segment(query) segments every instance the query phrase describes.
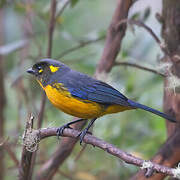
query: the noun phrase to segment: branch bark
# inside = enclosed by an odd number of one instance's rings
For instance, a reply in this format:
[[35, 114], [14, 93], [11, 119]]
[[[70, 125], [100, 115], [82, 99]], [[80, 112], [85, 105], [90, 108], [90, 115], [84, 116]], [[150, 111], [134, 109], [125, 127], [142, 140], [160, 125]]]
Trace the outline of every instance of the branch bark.
[[[176, 170], [174, 169], [159, 165], [159, 164], [144, 160], [143, 160], [132, 155], [119, 149], [113, 145], [106, 142], [92, 135], [88, 134], [83, 138], [84, 143], [93, 145], [93, 147], [98, 147], [103, 150], [107, 152], [107, 153], [117, 157], [129, 164], [132, 164], [140, 167], [145, 168], [148, 166], [152, 166], [150, 167], [158, 172], [159, 172], [167, 174], [171, 176], [173, 176], [175, 175], [174, 171]], [[45, 128], [41, 129], [32, 131], [32, 135], [30, 136], [36, 136], [41, 140], [48, 137], [52, 136], [56, 136], [57, 128]], [[63, 136], [64, 136], [77, 139], [78, 136], [80, 132], [76, 130], [67, 128], [63, 132]]]
[[[152, 158], [152, 162], [154, 162], [158, 164], [160, 164], [164, 166], [171, 167], [175, 166], [179, 161], [178, 157], [180, 156], [180, 142], [179, 144], [180, 131], [177, 129], [173, 135], [169, 137], [162, 147], [160, 149], [158, 153]], [[130, 179], [133, 180], [146, 180], [146, 177], [144, 176], [145, 172], [144, 170], [140, 170], [135, 176]], [[154, 175], [148, 178], [148, 180], [156, 180], [165, 179], [163, 178], [167, 175], [165, 174], [159, 173], [155, 173]]]
[[[163, 21], [162, 32], [162, 36], [170, 53], [171, 58], [170, 59], [166, 56], [165, 55], [164, 61], [166, 61], [172, 64], [171, 71], [173, 76], [180, 78], [180, 62], [179, 64], [180, 58], [179, 59], [180, 53], [179, 51], [180, 47], [180, 33], [179, 22], [180, 14], [179, 10], [180, 6], [180, 2], [177, 0], [173, 1], [173, 2], [169, 0], [163, 0], [163, 8], [162, 15]], [[164, 110], [166, 113], [173, 114], [176, 118], [179, 123], [180, 121], [180, 110], [179, 112], [180, 96], [178, 88], [180, 87], [175, 87], [175, 92], [171, 90], [171, 91], [166, 87], [169, 87], [168, 78], [165, 79], [164, 88]], [[168, 137], [169, 136], [174, 132], [175, 126], [167, 122]]]
[[161, 75], [159, 76], [165, 77], [166, 75], [156, 70], [146, 67], [142, 66], [138, 64], [127, 62], [116, 62], [115, 61], [114, 66], [122, 66], [131, 67], [139, 69], [150, 72], [156, 74]]
[[[19, 180], [29, 180], [31, 179], [30, 174], [31, 165], [33, 152], [28, 150], [26, 144], [24, 144], [23, 147], [22, 153], [21, 160], [19, 168]], [[23, 142], [25, 142], [25, 141], [29, 136], [32, 132], [33, 126], [33, 119], [35, 119], [31, 116], [27, 121], [26, 125], [26, 129], [24, 134], [23, 137]], [[30, 143], [29, 141], [28, 143]]]
[[[59, 168], [69, 156], [71, 153], [74, 147], [78, 140], [79, 139], [74, 139], [66, 137], [63, 137], [61, 140], [61, 141], [55, 152], [48, 161], [45, 162], [39, 171], [36, 177], [37, 180], [48, 180], [52, 179], [54, 175], [57, 171]], [[73, 125], [72, 124], [73, 129], [76, 129], [81, 130], [84, 126], [87, 123], [85, 122], [80, 122]], [[42, 133], [45, 134], [40, 138], [44, 138], [46, 135], [46, 133]], [[56, 134], [56, 131], [52, 131], [52, 133]]]
[[125, 24], [120, 27], [122, 28], [117, 28], [118, 23], [122, 20], [127, 18], [130, 6], [131, 7], [133, 3], [133, 1], [131, 0], [122, 1], [124, 0], [118, 0], [117, 4], [117, 8], [115, 10], [114, 14], [112, 18], [111, 23], [108, 29], [107, 35], [103, 52], [96, 71], [96, 77], [98, 77], [98, 74], [105, 73], [111, 72], [110, 71], [120, 50], [122, 40], [124, 36], [126, 28], [126, 26]]

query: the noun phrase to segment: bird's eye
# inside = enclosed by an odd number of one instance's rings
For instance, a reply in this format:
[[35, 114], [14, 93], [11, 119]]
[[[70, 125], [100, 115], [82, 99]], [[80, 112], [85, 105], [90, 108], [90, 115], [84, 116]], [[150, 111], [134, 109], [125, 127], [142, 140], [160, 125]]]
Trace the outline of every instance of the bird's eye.
[[41, 66], [38, 66], [37, 69], [38, 69], [38, 73], [41, 74], [42, 74], [43, 70]]

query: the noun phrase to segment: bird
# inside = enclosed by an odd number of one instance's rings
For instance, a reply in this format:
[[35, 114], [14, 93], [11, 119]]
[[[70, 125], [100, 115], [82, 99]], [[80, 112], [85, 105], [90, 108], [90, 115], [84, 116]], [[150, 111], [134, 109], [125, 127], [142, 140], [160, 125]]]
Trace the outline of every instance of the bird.
[[60, 136], [62, 135], [65, 128], [71, 128], [70, 125], [82, 121], [91, 119], [87, 127], [79, 133], [80, 144], [81, 144], [86, 134], [97, 118], [109, 114], [121, 112], [126, 110], [141, 109], [148, 111], [164, 118], [172, 122], [176, 122], [175, 118], [171, 117], [172, 116], [166, 114], [147, 106], [134, 101], [128, 98], [110, 85], [102, 81], [96, 79], [85, 74], [79, 72], [72, 69], [58, 60], [48, 59], [43, 59], [34, 64], [27, 72], [35, 76], [35, 78], [45, 92], [48, 98], [53, 105], [65, 113], [69, 114], [76, 117], [80, 118], [80, 119], [70, 122], [62, 126], [57, 129], [57, 135]]

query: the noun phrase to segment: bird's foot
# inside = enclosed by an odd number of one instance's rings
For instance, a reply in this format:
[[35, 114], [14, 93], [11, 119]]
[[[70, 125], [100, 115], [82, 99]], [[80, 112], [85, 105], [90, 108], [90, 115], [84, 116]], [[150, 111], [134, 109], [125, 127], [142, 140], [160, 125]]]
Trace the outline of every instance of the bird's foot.
[[77, 137], [79, 137], [80, 141], [80, 145], [82, 145], [83, 140], [85, 136], [87, 133], [92, 135], [92, 132], [89, 132], [87, 127], [86, 129], [85, 127], [85, 129], [81, 131]]
[[62, 136], [63, 134], [64, 129], [68, 128], [73, 129], [71, 128], [69, 123], [66, 124], [58, 128], [56, 132], [59, 139], [59, 136]]

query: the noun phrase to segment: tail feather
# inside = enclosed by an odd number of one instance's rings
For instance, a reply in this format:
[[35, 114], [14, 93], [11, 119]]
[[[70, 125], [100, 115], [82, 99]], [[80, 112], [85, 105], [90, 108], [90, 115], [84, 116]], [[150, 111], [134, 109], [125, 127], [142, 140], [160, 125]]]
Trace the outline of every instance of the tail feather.
[[172, 122], [176, 122], [176, 120], [172, 117], [159, 111], [149, 107], [133, 101], [132, 100], [128, 100], [128, 102], [130, 105], [131, 106], [135, 108], [139, 108], [150, 112], [162, 117]]

